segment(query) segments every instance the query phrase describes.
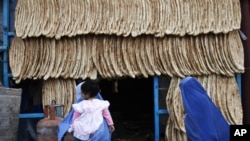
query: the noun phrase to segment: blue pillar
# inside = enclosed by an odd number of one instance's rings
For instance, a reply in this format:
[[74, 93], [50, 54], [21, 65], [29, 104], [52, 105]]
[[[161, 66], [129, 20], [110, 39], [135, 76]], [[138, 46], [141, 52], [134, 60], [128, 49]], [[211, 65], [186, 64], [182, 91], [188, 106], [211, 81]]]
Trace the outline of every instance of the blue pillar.
[[155, 127], [154, 132], [154, 139], [155, 141], [159, 141], [160, 139], [159, 133], [160, 135], [159, 126], [159, 100], [158, 102], [159, 98], [159, 94], [158, 83], [158, 77], [156, 76], [155, 75], [153, 81], [155, 82], [153, 83], [154, 85], [153, 89], [154, 87], [154, 129]]
[[9, 73], [8, 69], [9, 71], [8, 59], [8, 55], [9, 39], [9, 34], [8, 36], [9, 30], [9, 0], [3, 0], [3, 30], [4, 28], [3, 37], [3, 84], [5, 87], [9, 87]]

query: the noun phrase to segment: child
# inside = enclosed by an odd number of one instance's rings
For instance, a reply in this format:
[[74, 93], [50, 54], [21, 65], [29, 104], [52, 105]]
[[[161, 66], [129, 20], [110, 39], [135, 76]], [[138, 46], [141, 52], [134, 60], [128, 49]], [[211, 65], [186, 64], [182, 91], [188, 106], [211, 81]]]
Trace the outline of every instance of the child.
[[108, 101], [104, 100], [100, 100], [96, 98], [96, 97], [100, 90], [99, 85], [94, 81], [89, 79], [87, 80], [86, 80], [84, 84], [81, 86], [82, 96], [84, 100], [78, 103], [74, 104], [72, 106], [75, 112], [74, 113], [72, 120], [72, 124], [68, 131], [70, 132], [74, 131], [73, 134], [77, 141], [80, 140], [88, 140], [92, 134], [96, 132], [103, 123], [104, 122], [103, 117], [104, 117], [106, 121], [109, 126], [110, 132], [112, 132], [115, 130], [111, 116], [108, 110], [108, 108], [110, 104]]

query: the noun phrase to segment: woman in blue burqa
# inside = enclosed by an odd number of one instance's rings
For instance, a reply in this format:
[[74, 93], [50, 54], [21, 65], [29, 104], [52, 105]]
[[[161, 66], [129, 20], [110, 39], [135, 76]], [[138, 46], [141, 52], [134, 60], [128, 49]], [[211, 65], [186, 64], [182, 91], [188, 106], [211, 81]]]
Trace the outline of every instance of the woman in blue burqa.
[[[111, 133], [110, 131], [107, 123], [105, 119], [102, 125], [101, 125], [97, 131], [93, 134], [92, 134], [88, 140], [89, 141], [111, 141]], [[72, 108], [71, 110], [67, 116], [59, 123], [58, 128], [58, 141], [62, 141], [64, 136], [67, 132], [71, 124], [71, 123], [73, 116], [74, 111]], [[76, 87], [76, 103], [81, 102], [83, 100], [84, 100], [81, 96], [81, 85], [85, 82], [80, 82]], [[99, 92], [96, 98], [101, 99], [103, 99]]]
[[230, 135], [230, 130], [228, 122], [226, 120], [221, 112], [213, 102], [208, 95], [206, 91], [203, 87], [199, 82], [198, 80], [192, 77], [186, 77], [181, 81], [179, 85], [181, 92], [184, 109], [185, 111], [184, 120], [186, 132], [187, 137], [189, 141], [229, 141]]

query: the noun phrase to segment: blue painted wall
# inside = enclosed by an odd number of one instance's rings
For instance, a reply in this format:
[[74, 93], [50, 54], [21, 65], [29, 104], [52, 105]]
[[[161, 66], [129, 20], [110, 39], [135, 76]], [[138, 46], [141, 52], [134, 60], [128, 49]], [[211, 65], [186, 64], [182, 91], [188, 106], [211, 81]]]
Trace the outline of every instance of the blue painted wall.
[[[3, 40], [2, 36], [3, 32], [3, 1], [0, 1], [0, 46], [4, 45], [3, 44]], [[3, 76], [3, 64], [4, 63], [0, 62], [0, 81], [2, 84]], [[1, 60], [3, 56], [2, 53], [3, 52], [0, 52], [0, 56]]]

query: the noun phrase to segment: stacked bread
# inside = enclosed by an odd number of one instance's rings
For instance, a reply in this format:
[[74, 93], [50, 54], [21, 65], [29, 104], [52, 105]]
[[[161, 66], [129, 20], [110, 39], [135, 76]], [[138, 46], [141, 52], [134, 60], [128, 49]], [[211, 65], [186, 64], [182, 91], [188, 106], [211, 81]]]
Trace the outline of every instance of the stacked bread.
[[[133, 78], [140, 77], [161, 76], [165, 75], [173, 78], [167, 96], [166, 104], [170, 114], [166, 130], [166, 139], [170, 141], [186, 141], [185, 131], [182, 120], [182, 104], [178, 84], [181, 79], [189, 75], [197, 77], [208, 91], [211, 97], [231, 124], [241, 124], [242, 118], [241, 102], [234, 75], [244, 72], [244, 56], [242, 43], [238, 32], [241, 20], [240, 1], [234, 0], [125, 0], [18, 0], [15, 15], [15, 23], [16, 35], [9, 50], [9, 61], [14, 80], [18, 83], [25, 79], [40, 79], [44, 81], [43, 102], [45, 104], [53, 99], [61, 102], [67, 110], [73, 102], [74, 89], [72, 85], [74, 80], [88, 78], [95, 79], [99, 77], [105, 79], [115, 79], [123, 77], [129, 77]], [[62, 100], [56, 96], [60, 93]]]

